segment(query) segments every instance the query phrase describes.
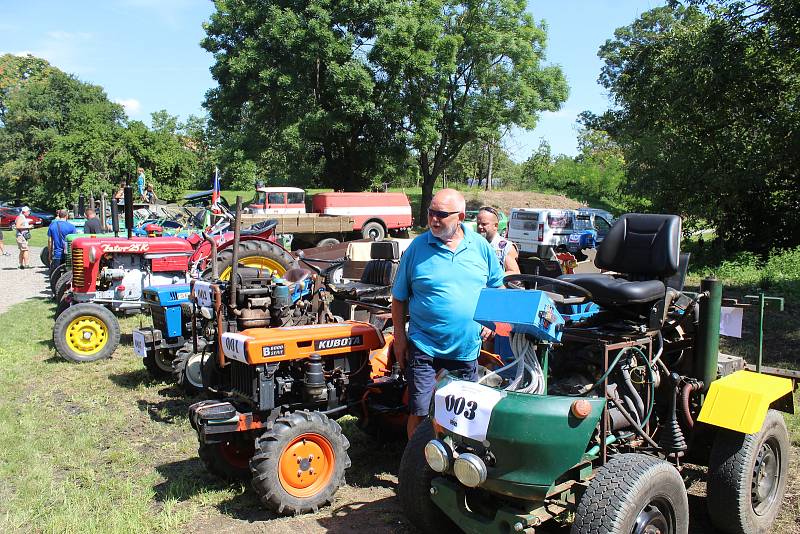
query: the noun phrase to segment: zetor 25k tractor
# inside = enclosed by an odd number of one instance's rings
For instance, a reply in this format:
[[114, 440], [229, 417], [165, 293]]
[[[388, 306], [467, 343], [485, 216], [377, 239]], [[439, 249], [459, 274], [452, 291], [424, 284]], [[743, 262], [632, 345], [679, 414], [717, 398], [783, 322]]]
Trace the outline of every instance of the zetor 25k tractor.
[[788, 474], [789, 436], [780, 411], [793, 412], [793, 383], [790, 379], [746, 371], [743, 359], [718, 354], [721, 283], [704, 279], [699, 295], [681, 291], [687, 258], [679, 263], [680, 220], [677, 216], [628, 214], [615, 223], [596, 254], [596, 266], [619, 274], [572, 274], [550, 280], [532, 275], [507, 276], [506, 281], [524, 283], [528, 289], [484, 289], [474, 319], [491, 328], [510, 325], [510, 346], [514, 358], [505, 370], [488, 374], [475, 384], [440, 375], [431, 407], [431, 417], [421, 424], [405, 448], [399, 472], [399, 498], [408, 518], [424, 532], [453, 532], [459, 529], [472, 533], [537, 532], [545, 521], [572, 521], [572, 534], [687, 534], [689, 526], [688, 482], [704, 476], [707, 484], [707, 507], [713, 526], [725, 533], [768, 534], [783, 502]]
[[[222, 276], [230, 276], [234, 237], [232, 232], [206, 238], [196, 235], [185, 239], [174, 237], [131, 237], [133, 220], [131, 204], [126, 192], [126, 222], [128, 237], [86, 237], [74, 239], [71, 246], [71, 263], [72, 272], [71, 291], [67, 296], [69, 306], [59, 313], [54, 324], [54, 344], [59, 354], [66, 359], [77, 362], [93, 361], [111, 356], [119, 343], [120, 327], [114, 313], [137, 313], [143, 306], [142, 292], [146, 286], [169, 285], [189, 281], [190, 277], [198, 276], [215, 263]], [[243, 264], [283, 273], [295, 262], [291, 254], [275, 242], [275, 221], [265, 221], [240, 232], [238, 256]]]

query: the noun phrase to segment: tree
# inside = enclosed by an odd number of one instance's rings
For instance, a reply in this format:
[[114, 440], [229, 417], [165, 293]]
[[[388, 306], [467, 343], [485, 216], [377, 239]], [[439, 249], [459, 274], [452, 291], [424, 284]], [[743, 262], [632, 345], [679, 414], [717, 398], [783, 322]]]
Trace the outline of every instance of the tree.
[[369, 59], [381, 69], [377, 78], [386, 98], [383, 106], [387, 115], [400, 126], [416, 156], [423, 180], [419, 220], [424, 220], [436, 180], [468, 142], [478, 139], [495, 139], [501, 129], [514, 125], [529, 128], [535, 127], [538, 111], [557, 110], [567, 96], [567, 86], [561, 70], [554, 66], [543, 67], [546, 32], [544, 25], [537, 25], [530, 14], [525, 13], [525, 0], [501, 0], [481, 1], [419, 0], [398, 3], [382, 20]]
[[796, 74], [800, 65], [800, 33], [796, 2], [754, 1], [676, 2], [647, 12], [631, 25], [619, 29], [598, 53], [605, 62], [599, 81], [609, 90], [617, 107], [598, 117], [587, 117], [594, 128], [607, 131], [624, 151], [629, 191], [652, 202], [652, 210], [683, 214], [689, 224], [711, 223], [729, 248], [763, 251], [775, 246], [795, 246], [800, 243], [800, 227], [796, 223], [800, 197], [800, 106], [800, 79]]
[[307, 182], [309, 177], [316, 178], [319, 185], [357, 191], [377, 179], [382, 181], [405, 161], [405, 150], [376, 104], [378, 100], [376, 80], [366, 58], [366, 51], [376, 37], [375, 23], [394, 2], [377, 0], [301, 0], [293, 2], [282, 0], [215, 0], [216, 10], [205, 28], [207, 35], [201, 45], [216, 56], [212, 72], [219, 85], [208, 92], [205, 103], [213, 124], [226, 138], [221, 147], [224, 159], [241, 167], [260, 167], [270, 182]]

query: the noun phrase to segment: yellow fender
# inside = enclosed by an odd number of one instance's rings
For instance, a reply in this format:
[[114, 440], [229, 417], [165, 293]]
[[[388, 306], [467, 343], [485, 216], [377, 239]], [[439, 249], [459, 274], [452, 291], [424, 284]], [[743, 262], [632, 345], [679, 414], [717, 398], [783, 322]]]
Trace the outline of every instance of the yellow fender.
[[760, 431], [767, 412], [773, 402], [793, 392], [793, 384], [790, 379], [740, 370], [712, 382], [697, 421], [747, 434], [754, 434]]

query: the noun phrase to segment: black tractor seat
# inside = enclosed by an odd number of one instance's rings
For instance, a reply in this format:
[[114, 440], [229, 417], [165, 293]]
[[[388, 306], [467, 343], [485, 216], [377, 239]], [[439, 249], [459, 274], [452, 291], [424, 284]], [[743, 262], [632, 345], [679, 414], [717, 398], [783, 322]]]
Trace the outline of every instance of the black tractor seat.
[[625, 214], [615, 223], [597, 250], [595, 266], [601, 269], [621, 273], [622, 277], [594, 273], [561, 275], [560, 279], [587, 289], [592, 295], [595, 302], [600, 306], [613, 307], [647, 305], [666, 299], [666, 279], [678, 272], [679, 266], [681, 222], [677, 215]]
[[631, 281], [604, 274], [568, 274], [557, 277], [558, 279], [575, 284], [588, 290], [598, 304], [603, 304], [617, 306], [628, 304], [640, 304], [649, 303], [664, 298], [666, 290], [665, 284], [659, 280]]
[[269, 219], [255, 224], [241, 230], [239, 234], [243, 236], [260, 234], [277, 226], [279, 220], [273, 219]]
[[336, 297], [360, 300], [384, 300], [389, 298], [399, 264], [399, 244], [395, 241], [378, 241], [372, 243], [370, 255], [372, 259], [366, 264], [360, 280], [328, 285]]

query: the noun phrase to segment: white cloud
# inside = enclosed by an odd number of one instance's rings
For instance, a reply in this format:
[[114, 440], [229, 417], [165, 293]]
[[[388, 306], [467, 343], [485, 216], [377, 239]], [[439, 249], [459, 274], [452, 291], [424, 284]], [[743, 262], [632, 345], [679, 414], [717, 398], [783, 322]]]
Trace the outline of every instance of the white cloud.
[[31, 55], [45, 59], [54, 66], [68, 73], [85, 76], [93, 72], [94, 68], [88, 66], [84, 63], [93, 40], [93, 34], [82, 32], [68, 32], [60, 30], [54, 30], [45, 33], [36, 43], [35, 48], [15, 53], [18, 55]]
[[131, 98], [129, 99], [115, 99], [114, 102], [119, 104], [123, 106], [127, 115], [134, 116], [139, 114], [141, 110], [141, 103], [137, 99]]
[[568, 119], [575, 120], [578, 115], [578, 111], [574, 109], [568, 108], [564, 108], [554, 112], [548, 111], [541, 112], [542, 117], [557, 119]]

